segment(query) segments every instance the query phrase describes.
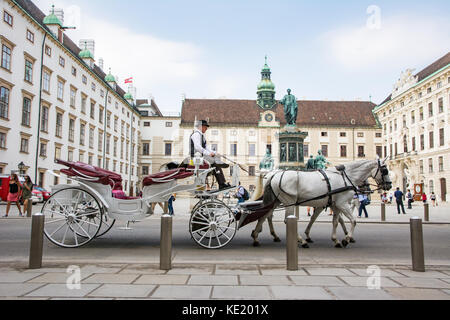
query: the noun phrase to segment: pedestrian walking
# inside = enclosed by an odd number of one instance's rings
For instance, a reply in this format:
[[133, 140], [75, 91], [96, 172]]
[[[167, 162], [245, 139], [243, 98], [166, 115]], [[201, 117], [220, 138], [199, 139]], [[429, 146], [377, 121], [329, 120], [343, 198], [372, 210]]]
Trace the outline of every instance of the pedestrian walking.
[[307, 207], [307, 216], [310, 217], [311, 217], [311, 207]]
[[169, 215], [174, 216], [173, 202], [176, 201], [176, 194], [171, 194], [173, 195], [169, 198], [168, 203]]
[[437, 206], [436, 197], [435, 193], [433, 191], [430, 197], [430, 198], [432, 202], [433, 207], [436, 207]]
[[238, 204], [243, 203], [248, 200], [249, 200], [249, 194], [247, 190], [242, 186], [240, 182], [239, 181], [239, 185], [237, 191], [236, 196], [238, 199]]
[[19, 214], [22, 218], [22, 213], [19, 200], [22, 187], [18, 177], [17, 174], [12, 173], [10, 178], [9, 187], [9, 192], [7, 198], [7, 202], [6, 215], [3, 216], [8, 218], [10, 209], [11, 203], [15, 203], [19, 211]]
[[25, 178], [25, 183], [24, 181], [23, 187], [22, 198], [24, 202], [24, 207], [23, 212], [26, 213], [31, 200], [33, 187], [34, 185], [29, 176], [27, 175]]
[[369, 218], [368, 213], [366, 207], [366, 206], [368, 202], [368, 198], [366, 194], [360, 194], [358, 195], [359, 205], [359, 213], [358, 217], [361, 218], [362, 212], [364, 211], [366, 218]]
[[408, 209], [412, 209], [412, 204], [414, 201], [413, 195], [412, 194], [410, 190], [410, 189], [407, 190], [407, 194], [406, 198], [408, 199]]
[[425, 205], [427, 202], [427, 197], [426, 193], [423, 193], [422, 196], [422, 200]]
[[397, 187], [396, 191], [394, 194], [394, 195], [396, 199], [397, 206], [397, 210], [399, 215], [401, 214], [400, 209], [401, 207], [403, 214], [406, 214], [403, 202], [403, 198], [404, 196], [403, 192], [401, 192], [399, 187]]

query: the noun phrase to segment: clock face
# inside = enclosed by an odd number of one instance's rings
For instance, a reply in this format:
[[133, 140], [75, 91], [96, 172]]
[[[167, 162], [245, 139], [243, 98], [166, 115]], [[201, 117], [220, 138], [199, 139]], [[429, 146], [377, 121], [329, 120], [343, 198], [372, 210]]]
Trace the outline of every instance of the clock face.
[[417, 194], [421, 193], [421, 188], [418, 184], [415, 188], [415, 190]]
[[273, 120], [273, 115], [271, 114], [266, 114], [265, 119], [267, 122], [272, 122]]

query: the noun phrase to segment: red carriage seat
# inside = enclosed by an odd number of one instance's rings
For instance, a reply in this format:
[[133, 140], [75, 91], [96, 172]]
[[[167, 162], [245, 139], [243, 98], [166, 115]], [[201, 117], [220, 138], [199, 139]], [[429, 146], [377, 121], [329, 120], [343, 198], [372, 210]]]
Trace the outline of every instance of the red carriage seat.
[[192, 176], [194, 174], [192, 171], [188, 171], [184, 168], [177, 168], [179, 169], [175, 169], [163, 172], [150, 175], [146, 177], [143, 181], [143, 186], [150, 186], [156, 184], [161, 184], [171, 182], [175, 180], [180, 180], [185, 179]]

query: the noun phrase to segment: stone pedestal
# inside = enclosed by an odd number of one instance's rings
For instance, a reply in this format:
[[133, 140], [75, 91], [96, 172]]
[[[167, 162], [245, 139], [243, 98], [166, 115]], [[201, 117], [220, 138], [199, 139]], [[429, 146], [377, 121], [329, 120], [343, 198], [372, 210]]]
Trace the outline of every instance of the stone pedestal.
[[297, 126], [291, 126], [289, 125], [282, 129], [279, 135], [280, 157], [280, 162], [279, 169], [284, 170], [305, 170], [304, 155], [303, 151], [304, 141], [308, 135], [306, 132], [302, 132]]

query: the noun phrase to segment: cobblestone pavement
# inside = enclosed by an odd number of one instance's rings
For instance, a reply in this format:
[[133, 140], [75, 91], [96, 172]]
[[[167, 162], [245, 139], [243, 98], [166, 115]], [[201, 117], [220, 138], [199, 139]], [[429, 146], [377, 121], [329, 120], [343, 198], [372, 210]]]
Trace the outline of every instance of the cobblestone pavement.
[[124, 299], [201, 300], [417, 300], [450, 300], [450, 267], [428, 267], [425, 273], [413, 272], [408, 266], [381, 266], [378, 270], [372, 266], [334, 266], [300, 265], [299, 271], [287, 271], [284, 265], [241, 265], [235, 264], [193, 265], [185, 264], [173, 265], [173, 269], [166, 271], [159, 270], [159, 265], [149, 264], [120, 264], [71, 266], [67, 265], [45, 265], [43, 269], [29, 270], [24, 265], [0, 265], [0, 300], [23, 299], [29, 300], [34, 299], [83, 299], [120, 300]]

